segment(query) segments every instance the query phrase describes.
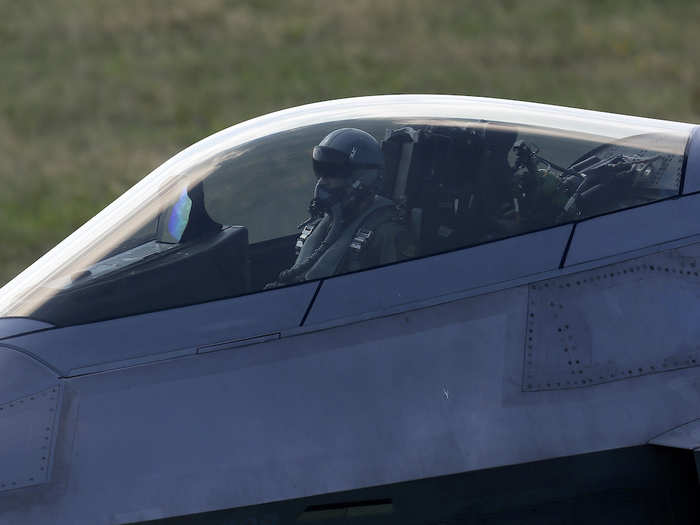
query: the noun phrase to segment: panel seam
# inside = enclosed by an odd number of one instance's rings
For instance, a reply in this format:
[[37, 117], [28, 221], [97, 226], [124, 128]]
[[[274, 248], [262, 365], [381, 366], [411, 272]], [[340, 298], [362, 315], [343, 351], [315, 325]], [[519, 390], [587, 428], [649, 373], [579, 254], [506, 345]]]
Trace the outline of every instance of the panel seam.
[[578, 223], [573, 223], [573, 225], [568, 239], [559, 265], [559, 269], [563, 269], [571, 246], [575, 231], [576, 227]]
[[682, 165], [681, 169], [681, 173], [679, 185], [679, 196], [684, 196], [686, 175], [688, 162], [694, 140], [695, 136], [700, 132], [700, 129], [696, 126], [690, 133], [685, 146], [684, 156]]
[[322, 281], [319, 281], [318, 285], [310, 302], [299, 325], [300, 327], [304, 325], [307, 318], [315, 302], [317, 296], [319, 292], [324, 281], [325, 280], [320, 280]]

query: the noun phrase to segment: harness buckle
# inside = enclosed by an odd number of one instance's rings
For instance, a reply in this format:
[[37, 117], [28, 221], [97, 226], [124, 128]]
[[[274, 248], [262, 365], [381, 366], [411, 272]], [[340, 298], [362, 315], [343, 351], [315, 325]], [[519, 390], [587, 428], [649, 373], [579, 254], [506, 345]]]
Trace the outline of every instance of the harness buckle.
[[351, 242], [349, 247], [354, 253], [358, 255], [364, 251], [375, 232], [365, 229], [359, 229], [356, 233]]
[[313, 231], [317, 223], [307, 224], [297, 238], [295, 247], [296, 255], [298, 256], [304, 244]]

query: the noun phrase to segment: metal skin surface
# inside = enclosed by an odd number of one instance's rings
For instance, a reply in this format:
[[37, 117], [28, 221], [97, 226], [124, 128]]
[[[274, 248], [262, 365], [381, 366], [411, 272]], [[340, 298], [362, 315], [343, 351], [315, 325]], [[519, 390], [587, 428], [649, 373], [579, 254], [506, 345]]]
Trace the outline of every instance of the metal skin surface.
[[[63, 380], [64, 387], [80, 410], [63, 411], [59, 448], [64, 452], [62, 475], [41, 488], [41, 498], [27, 488], [0, 493], [0, 516], [4, 523], [40, 522], [51, 515], [51, 523], [71, 523], [78, 519], [93, 523], [120, 523], [238, 506], [641, 444], [699, 415], [700, 383], [697, 368], [682, 369], [567, 391], [528, 392], [523, 384], [523, 344], [528, 308], [528, 287], [520, 287], [333, 329], [307, 333], [242, 348]], [[642, 322], [632, 309], [629, 322]], [[676, 339], [670, 333], [667, 344], [672, 347]], [[655, 311], [663, 323], [664, 308]]]
[[[329, 322], [335, 319], [382, 312], [390, 308], [455, 292], [503, 282], [552, 270], [558, 267], [572, 228], [571, 224], [547, 230], [440, 255], [380, 268], [371, 273], [361, 272], [327, 280], [322, 286], [307, 318], [308, 324]], [[519, 264], [512, 264], [516, 258]], [[367, 293], [368, 288], [372, 290], [372, 294]]]
[[[685, 196], [444, 254], [230, 299], [90, 324], [17, 335], [0, 341], [0, 373], [0, 409], [14, 411], [0, 414], [0, 466], [26, 485], [0, 486], [0, 524], [124, 524], [429, 478], [576, 455], [651, 444], [694, 449], [697, 445], [700, 410], [700, 334], [696, 320], [700, 307], [700, 227], [697, 195]], [[45, 392], [47, 400], [15, 412], [15, 401], [28, 402]], [[568, 375], [579, 376], [576, 384], [560, 384]], [[37, 455], [35, 443], [47, 447], [48, 456]], [[569, 354], [568, 335], [578, 352]]]
[[[0, 494], [2, 523], [23, 523], [30, 516], [51, 517], [51, 523], [122, 523], [252, 504], [642, 444], [672, 428], [699, 417], [700, 381], [697, 368], [687, 368], [572, 390], [529, 392], [523, 390], [523, 344], [528, 308], [528, 287], [519, 287], [386, 317], [245, 347], [63, 380], [64, 387], [80, 410], [63, 414], [59, 447], [68, 455], [62, 476], [43, 487], [40, 499], [27, 488]], [[643, 322], [630, 310], [630, 322]], [[674, 346], [676, 339], [670, 333], [667, 345]]]
[[[676, 369], [700, 366], [700, 326], [697, 322], [698, 314], [700, 243], [670, 250], [539, 282], [530, 286], [525, 381], [526, 390], [543, 390], [585, 387], [647, 374], [661, 373]], [[667, 310], [660, 314], [660, 304]]]
[[34, 358], [15, 346], [6, 344], [0, 343], [0, 370], [2, 370], [2, 381], [0, 381], [0, 404], [27, 396], [31, 394], [45, 389], [56, 384], [59, 380], [57, 372]]
[[46, 483], [49, 479], [53, 457], [53, 448], [55, 433], [56, 414], [61, 396], [59, 380], [54, 371], [14, 347], [0, 345], [0, 369], [3, 373], [0, 383], [0, 466], [0, 491], [12, 490]]
[[700, 195], [691, 195], [673, 200], [664, 201], [587, 220], [577, 224], [566, 261], [568, 267], [588, 261], [592, 261], [615, 255], [626, 253], [673, 240], [689, 237], [698, 232], [698, 210], [700, 206]]
[[316, 288], [316, 283], [304, 283], [300, 285], [258, 294], [211, 302], [203, 304], [127, 317], [107, 321], [56, 329], [15, 337], [11, 341], [39, 359], [49, 361], [65, 376], [82, 374], [196, 353], [199, 346], [251, 338], [274, 333], [299, 325]]
[[700, 419], [697, 419], [680, 426], [650, 440], [650, 443], [663, 446], [695, 450], [697, 454], [700, 450]]

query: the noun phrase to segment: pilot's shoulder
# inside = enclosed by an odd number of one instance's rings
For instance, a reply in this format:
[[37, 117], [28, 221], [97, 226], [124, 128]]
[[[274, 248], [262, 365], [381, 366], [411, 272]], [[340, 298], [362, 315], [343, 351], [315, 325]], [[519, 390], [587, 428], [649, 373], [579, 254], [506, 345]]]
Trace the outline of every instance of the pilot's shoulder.
[[390, 204], [378, 210], [373, 222], [364, 226], [364, 229], [372, 232], [373, 241], [374, 246], [391, 244], [400, 247], [399, 252], [406, 253], [413, 253], [412, 246], [416, 245], [405, 216], [392, 200]]

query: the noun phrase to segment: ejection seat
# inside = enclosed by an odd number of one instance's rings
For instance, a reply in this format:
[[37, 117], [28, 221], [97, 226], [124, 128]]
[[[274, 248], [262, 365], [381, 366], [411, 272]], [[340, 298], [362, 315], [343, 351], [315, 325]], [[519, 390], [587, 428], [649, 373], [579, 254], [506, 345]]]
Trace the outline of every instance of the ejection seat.
[[425, 255], [442, 252], [483, 242], [503, 236], [493, 221], [500, 207], [510, 201], [513, 171], [508, 164], [508, 154], [517, 136], [517, 131], [499, 125], [479, 123], [472, 127], [427, 126], [406, 127], [388, 130], [381, 146], [385, 156], [385, 176], [382, 194], [398, 203], [402, 209], [418, 244], [418, 254]]

